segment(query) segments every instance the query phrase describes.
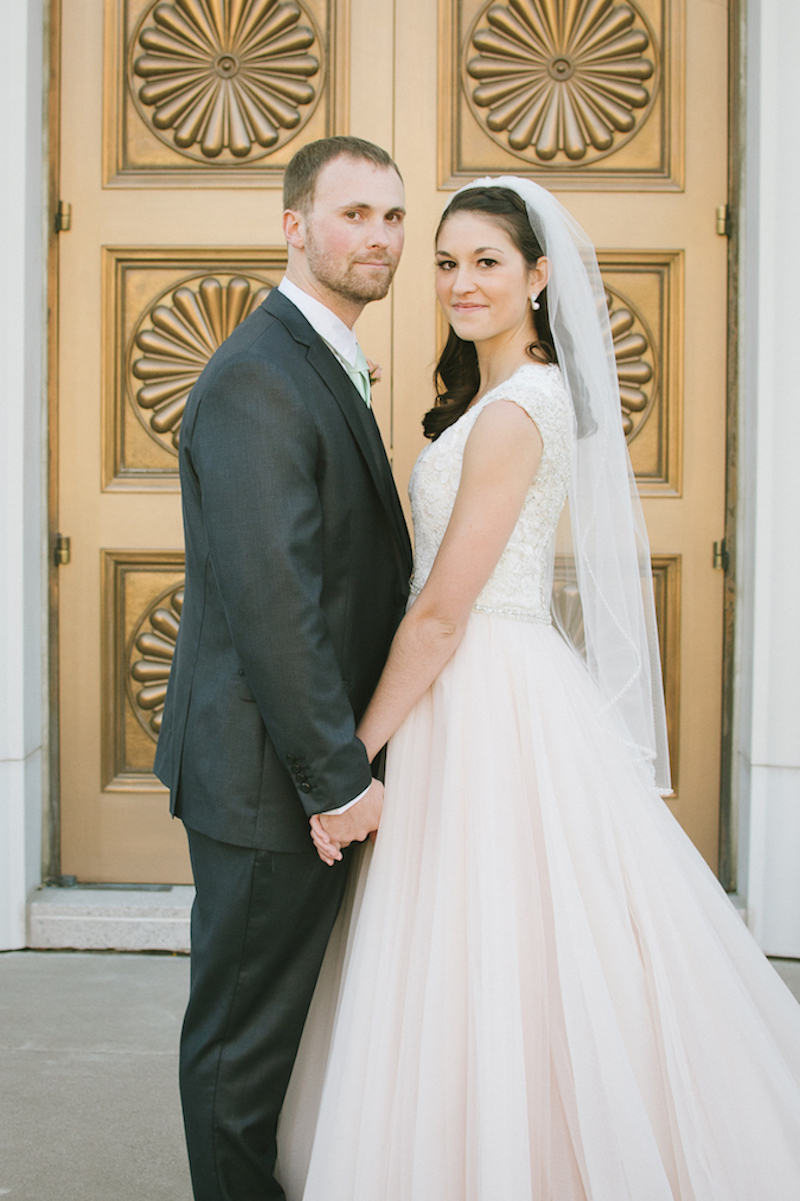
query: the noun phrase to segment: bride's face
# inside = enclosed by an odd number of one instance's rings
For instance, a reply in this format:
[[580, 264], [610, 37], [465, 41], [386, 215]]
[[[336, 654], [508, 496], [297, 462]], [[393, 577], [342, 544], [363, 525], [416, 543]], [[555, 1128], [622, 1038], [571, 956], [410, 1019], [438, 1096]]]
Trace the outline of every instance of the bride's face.
[[539, 292], [546, 281], [544, 259], [531, 270], [503, 227], [486, 215], [461, 210], [445, 221], [440, 231], [436, 252], [436, 288], [437, 298], [449, 323], [460, 338], [477, 343], [493, 339], [505, 340], [518, 335], [527, 342], [535, 335], [530, 304], [531, 296]]

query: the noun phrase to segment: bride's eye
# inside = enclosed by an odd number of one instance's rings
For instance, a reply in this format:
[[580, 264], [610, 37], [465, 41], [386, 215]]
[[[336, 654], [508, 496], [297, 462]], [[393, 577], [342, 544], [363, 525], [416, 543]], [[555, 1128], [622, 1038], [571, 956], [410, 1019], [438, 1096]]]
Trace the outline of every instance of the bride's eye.
[[482, 258], [478, 260], [479, 264], [484, 266], [491, 267], [497, 264], [497, 260], [490, 258]]
[[451, 271], [456, 265], [454, 261], [450, 260], [436, 260], [436, 268], [446, 271]]

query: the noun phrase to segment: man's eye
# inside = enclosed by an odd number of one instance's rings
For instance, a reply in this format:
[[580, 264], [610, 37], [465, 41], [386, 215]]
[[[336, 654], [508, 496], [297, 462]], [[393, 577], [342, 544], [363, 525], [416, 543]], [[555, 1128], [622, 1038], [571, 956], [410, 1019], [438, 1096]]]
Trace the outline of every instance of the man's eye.
[[350, 211], [345, 214], [348, 219], [357, 219], [362, 215], [357, 211]]

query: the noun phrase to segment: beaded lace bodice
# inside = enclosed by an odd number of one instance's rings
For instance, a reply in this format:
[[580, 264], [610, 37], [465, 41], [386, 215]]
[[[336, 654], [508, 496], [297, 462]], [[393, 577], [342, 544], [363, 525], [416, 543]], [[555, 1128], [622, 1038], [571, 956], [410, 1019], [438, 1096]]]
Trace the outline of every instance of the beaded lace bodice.
[[499, 562], [474, 605], [474, 611], [493, 613], [539, 622], [550, 623], [550, 597], [549, 546], [566, 499], [571, 463], [570, 445], [572, 425], [571, 410], [558, 367], [529, 364], [518, 369], [512, 377], [487, 394], [422, 451], [414, 467], [409, 486], [415, 533], [415, 562], [411, 591], [418, 595], [428, 577], [451, 516], [461, 476], [464, 448], [478, 416], [493, 399], [513, 400], [529, 414], [538, 427], [544, 445], [541, 462], [514, 529]]

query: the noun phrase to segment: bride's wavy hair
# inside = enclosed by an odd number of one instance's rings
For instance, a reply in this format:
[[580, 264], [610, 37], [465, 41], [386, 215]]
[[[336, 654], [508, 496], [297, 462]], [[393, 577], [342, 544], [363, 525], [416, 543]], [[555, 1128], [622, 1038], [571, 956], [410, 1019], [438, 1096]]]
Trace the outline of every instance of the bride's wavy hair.
[[[450, 327], [447, 341], [434, 371], [435, 403], [422, 420], [425, 437], [434, 440], [461, 416], [479, 389], [480, 377], [477, 354], [474, 342], [461, 340]], [[475, 212], [488, 217], [507, 233], [529, 268], [533, 268], [544, 253], [531, 227], [524, 201], [512, 190], [502, 187], [478, 187], [458, 193], [443, 214], [436, 232], [437, 239], [446, 220], [459, 211]], [[547, 288], [538, 296], [539, 310], [531, 310], [536, 337], [526, 349], [532, 360], [545, 364], [554, 363], [556, 359], [547, 306]]]

